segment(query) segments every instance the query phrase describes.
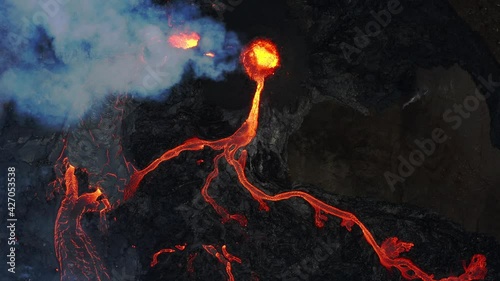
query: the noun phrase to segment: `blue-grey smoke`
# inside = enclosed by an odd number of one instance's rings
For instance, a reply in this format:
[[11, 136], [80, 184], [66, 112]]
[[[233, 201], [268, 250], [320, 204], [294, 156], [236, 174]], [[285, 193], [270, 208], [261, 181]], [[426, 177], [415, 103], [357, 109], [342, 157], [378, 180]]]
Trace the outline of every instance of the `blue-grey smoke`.
[[[186, 69], [190, 69], [198, 77], [204, 77], [219, 80], [225, 73], [236, 69], [240, 46], [236, 34], [226, 31], [224, 25], [210, 18], [203, 17], [195, 7], [179, 4], [165, 8], [156, 6], [145, 0], [83, 0], [4, 0], [0, 10], [0, 33], [4, 39], [0, 43], [0, 102], [13, 100], [18, 110], [35, 117], [48, 124], [54, 125], [78, 120], [96, 103], [108, 95], [127, 93], [136, 97], [156, 98], [181, 81]], [[168, 42], [168, 37], [174, 34], [198, 32], [200, 39], [198, 47], [186, 50], [173, 48]], [[215, 53], [215, 57], [205, 56], [209, 52]]]

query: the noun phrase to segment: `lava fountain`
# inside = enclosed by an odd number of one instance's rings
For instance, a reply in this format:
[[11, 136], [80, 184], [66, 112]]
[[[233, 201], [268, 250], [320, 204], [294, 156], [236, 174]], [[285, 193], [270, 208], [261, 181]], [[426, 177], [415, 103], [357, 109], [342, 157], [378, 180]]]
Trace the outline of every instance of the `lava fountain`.
[[[341, 219], [341, 225], [349, 231], [356, 225], [360, 228], [367, 242], [374, 250], [383, 266], [387, 268], [397, 268], [405, 279], [412, 280], [418, 279], [426, 281], [435, 281], [434, 275], [427, 273], [414, 264], [410, 259], [399, 256], [404, 252], [408, 252], [414, 245], [408, 242], [402, 242], [396, 237], [390, 237], [379, 245], [370, 230], [353, 214], [337, 208], [303, 191], [291, 191], [272, 195], [268, 194], [252, 184], [245, 175], [245, 169], [247, 158], [247, 152], [245, 148], [256, 136], [258, 126], [260, 99], [264, 86], [265, 79], [272, 74], [280, 65], [280, 60], [276, 45], [271, 41], [263, 39], [257, 39], [242, 51], [241, 60], [247, 75], [256, 82], [257, 86], [248, 117], [237, 131], [230, 136], [219, 140], [211, 141], [195, 138], [188, 139], [182, 144], [165, 152], [143, 169], [137, 170], [133, 173], [124, 193], [125, 200], [132, 198], [136, 192], [143, 178], [158, 167], [161, 163], [177, 157], [181, 152], [201, 150], [208, 147], [220, 152], [214, 159], [214, 169], [207, 177], [201, 191], [204, 198], [222, 218], [223, 223], [233, 220], [239, 222], [241, 226], [247, 226], [247, 220], [245, 216], [238, 214], [232, 214], [220, 205], [209, 195], [208, 190], [212, 180], [218, 176], [219, 170], [218, 166], [220, 158], [225, 158], [228, 164], [234, 169], [241, 184], [258, 203], [261, 210], [269, 211], [270, 209], [266, 202], [274, 202], [297, 198], [305, 200], [314, 210], [315, 226], [323, 227], [329, 215]], [[486, 274], [486, 257], [478, 254], [473, 256], [471, 263], [464, 268], [465, 272], [459, 276], [438, 279], [444, 281], [484, 280]], [[227, 266], [229, 280], [233, 280], [231, 267]], [[204, 247], [207, 252], [216, 255], [215, 249]], [[230, 260], [219, 260], [227, 265]]]

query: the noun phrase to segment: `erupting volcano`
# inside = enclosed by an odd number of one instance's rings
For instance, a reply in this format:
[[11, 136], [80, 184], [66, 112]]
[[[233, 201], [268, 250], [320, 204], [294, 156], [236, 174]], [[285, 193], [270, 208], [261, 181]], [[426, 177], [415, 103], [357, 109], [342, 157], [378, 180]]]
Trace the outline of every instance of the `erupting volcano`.
[[[341, 210], [322, 201], [307, 193], [300, 191], [293, 191], [270, 195], [250, 183], [245, 174], [245, 169], [247, 158], [247, 152], [245, 148], [256, 136], [258, 126], [260, 99], [264, 86], [264, 80], [280, 66], [280, 60], [276, 45], [269, 40], [257, 39], [249, 44], [242, 52], [241, 59], [246, 72], [257, 84], [257, 88], [253, 100], [251, 109], [246, 120], [233, 135], [216, 141], [209, 141], [196, 138], [189, 139], [179, 146], [167, 151], [142, 170], [136, 170], [131, 177], [130, 181], [125, 190], [125, 200], [130, 199], [136, 192], [143, 178], [158, 167], [161, 163], [176, 157], [182, 152], [200, 150], [208, 147], [221, 152], [214, 159], [214, 169], [207, 177], [201, 191], [204, 198], [217, 212], [222, 218], [223, 223], [235, 220], [242, 226], [247, 226], [247, 220], [245, 216], [238, 214], [232, 214], [224, 208], [216, 203], [214, 199], [209, 195], [208, 190], [212, 180], [218, 176], [219, 170], [219, 162], [223, 157], [235, 171], [241, 184], [259, 204], [261, 210], [270, 211], [266, 201], [280, 201], [292, 198], [301, 198], [310, 204], [315, 212], [314, 218], [317, 227], [323, 227], [329, 215], [342, 219], [340, 224], [350, 231], [355, 224], [361, 229], [366, 240], [374, 250], [379, 258], [382, 265], [388, 269], [394, 267], [398, 269], [404, 278], [411, 280], [418, 279], [426, 281], [436, 280], [432, 274], [428, 274], [418, 267], [408, 258], [400, 257], [400, 253], [407, 252], [413, 247], [412, 243], [399, 241], [396, 237], [389, 238], [379, 245], [369, 230], [354, 214]], [[449, 281], [454, 280], [483, 280], [486, 275], [486, 257], [478, 254], [473, 257], [471, 262], [465, 269], [465, 273], [457, 277], [451, 277], [440, 279]], [[230, 262], [227, 260], [229, 280], [232, 280]]]
[[398, 281], [405, 280], [446, 281], [500, 281], [500, 173], [496, 172], [500, 166], [500, 43], [500, 21], [494, 1], [435, 0], [429, 1], [228, 0], [44, 1], [5, 0], [0, 7], [2, 66], [0, 73], [0, 179], [7, 188], [0, 188], [0, 197], [4, 197], [3, 264], [8, 266], [0, 280], [73, 281], [204, 281], [208, 280], [251, 281]]
[[[266, 211], [271, 210], [266, 202], [274, 202], [297, 198], [305, 200], [311, 207], [314, 212], [315, 225], [319, 228], [323, 227], [329, 216], [339, 218], [343, 227], [350, 231], [355, 226], [360, 228], [367, 242], [373, 249], [384, 267], [398, 269], [403, 277], [409, 280], [417, 279], [426, 281], [443, 280], [450, 281], [481, 280], [486, 277], [486, 257], [479, 254], [473, 256], [471, 263], [465, 267], [465, 272], [461, 276], [438, 279], [421, 269], [408, 258], [399, 256], [413, 247], [412, 243], [400, 241], [397, 237], [392, 237], [379, 244], [370, 231], [355, 215], [337, 208], [303, 191], [291, 191], [270, 195], [251, 183], [245, 173], [247, 154], [245, 147], [253, 141], [258, 132], [260, 100], [266, 78], [273, 74], [280, 65], [280, 59], [276, 45], [268, 39], [257, 39], [252, 42], [242, 51], [241, 61], [248, 76], [257, 83], [249, 115], [236, 132], [230, 136], [214, 141], [205, 140], [195, 137], [187, 140], [177, 147], [168, 150], [143, 169], [135, 169], [124, 191], [124, 199], [129, 200], [135, 195], [144, 177], [155, 170], [159, 165], [178, 156], [183, 152], [201, 150], [208, 147], [220, 153], [213, 159], [214, 169], [206, 178], [201, 192], [206, 202], [210, 204], [221, 217], [224, 224], [236, 220], [243, 228], [248, 224], [245, 215], [232, 213], [217, 203], [209, 193], [210, 184], [219, 174], [220, 160], [224, 158], [229, 166], [233, 168], [240, 183], [258, 204], [260, 209]], [[86, 280], [106, 280], [110, 278], [90, 238], [85, 232], [81, 224], [82, 215], [88, 212], [101, 212], [102, 217], [111, 207], [102, 190], [97, 186], [91, 192], [79, 195], [76, 168], [65, 158], [64, 163], [66, 169], [63, 180], [66, 190], [56, 221], [55, 232], [56, 254], [60, 264], [61, 281], [72, 280], [81, 272]], [[203, 249], [218, 260], [225, 268], [228, 281], [236, 280], [232, 272], [234, 263], [241, 264], [243, 260], [229, 253], [225, 244], [219, 250], [213, 245], [203, 245]], [[170, 37], [169, 42], [175, 47], [185, 49], [196, 47], [200, 36], [194, 33]], [[152, 258], [151, 267], [157, 266], [159, 255], [185, 250], [186, 244], [157, 251]], [[192, 271], [192, 263], [199, 253], [190, 255], [188, 263], [188, 271]]]

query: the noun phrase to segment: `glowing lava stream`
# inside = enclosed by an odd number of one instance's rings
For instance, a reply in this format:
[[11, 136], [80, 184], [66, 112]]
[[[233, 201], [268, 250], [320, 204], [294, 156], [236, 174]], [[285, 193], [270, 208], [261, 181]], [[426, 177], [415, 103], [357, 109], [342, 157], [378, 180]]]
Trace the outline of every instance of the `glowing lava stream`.
[[[299, 191], [293, 191], [270, 195], [261, 190], [249, 182], [245, 174], [245, 168], [247, 156], [247, 151], [243, 148], [250, 143], [256, 135], [258, 124], [260, 98], [264, 85], [265, 78], [273, 73], [279, 66], [279, 56], [275, 45], [271, 41], [259, 39], [254, 41], [242, 52], [241, 59], [247, 74], [258, 84], [253, 100], [251, 109], [247, 119], [233, 135], [216, 141], [209, 141], [196, 138], [189, 139], [179, 146], [169, 150], [142, 170], [136, 170], [131, 177], [124, 194], [125, 200], [130, 199], [135, 193], [141, 181], [146, 175], [154, 170], [162, 163], [178, 156], [181, 152], [201, 150], [205, 147], [209, 147], [215, 150], [222, 150], [221, 154], [217, 155], [214, 160], [214, 169], [207, 177], [201, 192], [207, 202], [221, 215], [223, 222], [234, 220], [238, 221], [242, 226], [246, 226], [247, 222], [246, 218], [242, 215], [228, 213], [224, 208], [218, 205], [208, 193], [208, 189], [211, 182], [218, 174], [218, 162], [223, 157], [236, 171], [239, 181], [258, 203], [261, 209], [269, 211], [269, 207], [265, 201], [280, 201], [298, 197], [309, 203], [315, 212], [315, 223], [317, 227], [322, 227], [329, 214], [342, 219], [341, 225], [345, 227], [350, 231], [355, 224], [361, 229], [365, 239], [375, 251], [382, 265], [388, 269], [394, 267], [400, 271], [403, 277], [410, 280], [419, 279], [426, 281], [435, 281], [434, 276], [426, 273], [418, 267], [408, 258], [400, 257], [400, 253], [407, 252], [413, 247], [412, 243], [399, 241], [397, 237], [389, 238], [379, 245], [369, 230], [354, 214], [339, 209], [324, 202], [305, 192]], [[485, 256], [477, 254], [473, 256], [471, 263], [465, 269], [465, 273], [457, 277], [444, 278], [439, 280], [447, 281], [483, 280], [487, 273]], [[235, 154], [241, 150], [239, 157]], [[214, 251], [205, 249], [215, 255]]]
[[64, 198], [61, 203], [55, 223], [54, 235], [56, 256], [59, 262], [60, 274], [60, 280], [83, 280], [82, 276], [87, 280], [95, 280], [102, 281], [111, 279], [102, 263], [94, 246], [90, 238], [83, 229], [81, 223], [82, 215], [88, 212], [99, 212], [99, 204], [103, 203], [106, 209], [111, 207], [106, 199], [99, 199], [103, 194], [100, 188], [91, 193], [84, 193], [78, 197], [78, 181], [75, 172], [76, 168], [71, 165], [67, 159], [64, 159], [64, 164], [66, 168], [64, 179], [66, 189]]
[[[226, 273], [228, 277], [228, 281], [235, 281], [232, 271], [232, 263], [236, 262], [241, 264], [241, 259], [231, 254], [227, 250], [226, 244], [221, 247], [222, 255], [218, 252], [215, 246], [211, 245], [202, 245], [203, 249], [208, 253], [216, 258], [219, 262], [225, 266]], [[173, 253], [177, 250], [182, 251], [186, 248], [186, 244], [182, 245], [176, 245], [175, 248], [177, 249], [168, 248], [162, 249], [156, 252], [153, 256], [152, 261], [150, 265], [152, 268], [158, 264], [158, 256], [165, 253]], [[192, 264], [197, 255], [190, 255], [188, 259], [188, 272], [193, 273], [194, 271]]]
[[180, 251], [182, 251], [186, 248], [186, 244], [182, 245], [176, 245], [175, 248], [177, 249], [167, 248], [166, 248], [156, 252], [153, 256], [150, 266], [153, 267], [158, 263], [158, 256], [165, 253], [172, 253], [176, 252], [176, 249]]
[[227, 250], [226, 245], [222, 245], [222, 254], [218, 252], [216, 248], [212, 245], [203, 245], [204, 250], [216, 258], [219, 262], [225, 266], [226, 273], [228, 276], [228, 281], [235, 281], [234, 277], [232, 273], [232, 262], [236, 262], [241, 264], [241, 260], [237, 257], [230, 254]]
[[[87, 280], [100, 281], [110, 280], [110, 277], [89, 235], [85, 231], [81, 224], [83, 213], [100, 213], [100, 220], [99, 231], [105, 232], [107, 227], [106, 214], [115, 206], [119, 204], [119, 200], [110, 204], [104, 189], [100, 186], [99, 181], [93, 184], [97, 188], [92, 192], [79, 195], [78, 181], [75, 174], [76, 168], [64, 157], [67, 146], [66, 138], [63, 138], [64, 146], [54, 168], [56, 172], [61, 172], [51, 184], [54, 188], [46, 200], [53, 199], [55, 190], [60, 191], [65, 187], [65, 191], [57, 213], [54, 228], [54, 248], [59, 265], [60, 277], [61, 281]], [[200, 35], [194, 32], [189, 33], [178, 33], [169, 37], [168, 41], [172, 47], [183, 49], [196, 48], [200, 39]], [[142, 54], [138, 54], [141, 63], [146, 63], [144, 53], [146, 46], [142, 47]], [[118, 97], [113, 109], [123, 112], [118, 106], [122, 99]], [[105, 150], [108, 160], [104, 167], [110, 164], [109, 150]], [[148, 44], [163, 42], [155, 37]], [[114, 177], [118, 180], [117, 174], [108, 173], [104, 176]], [[94, 143], [98, 146], [91, 131], [89, 130], [90, 135]], [[214, 53], [208, 53], [204, 54], [209, 57], [215, 57]], [[129, 164], [124, 157], [126, 168]], [[120, 149], [115, 158], [121, 153], [121, 144]], [[65, 169], [61, 169], [61, 162]], [[119, 185], [118, 192], [122, 192]], [[176, 246], [179, 251], [181, 246]]]

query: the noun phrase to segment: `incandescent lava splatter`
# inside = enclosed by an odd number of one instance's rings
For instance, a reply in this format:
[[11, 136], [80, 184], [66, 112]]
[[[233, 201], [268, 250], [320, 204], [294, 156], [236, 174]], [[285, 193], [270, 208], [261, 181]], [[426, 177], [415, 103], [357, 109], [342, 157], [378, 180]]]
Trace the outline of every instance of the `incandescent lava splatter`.
[[[355, 224], [360, 228], [367, 242], [374, 250], [383, 266], [389, 269], [393, 267], [398, 269], [404, 278], [411, 280], [435, 281], [434, 276], [425, 272], [417, 266], [408, 258], [400, 257], [400, 253], [407, 252], [413, 247], [413, 243], [399, 241], [397, 237], [389, 238], [379, 245], [369, 230], [355, 215], [332, 206], [305, 192], [299, 191], [291, 191], [270, 195], [250, 183], [245, 174], [245, 168], [247, 157], [247, 152], [244, 148], [253, 140], [257, 133], [260, 101], [261, 94], [264, 87], [265, 78], [273, 74], [280, 64], [280, 60], [276, 46], [269, 40], [259, 39], [252, 42], [242, 51], [241, 60], [246, 72], [258, 85], [252, 103], [252, 107], [246, 120], [233, 135], [219, 140], [211, 141], [194, 138], [189, 139], [177, 147], [170, 149], [143, 169], [134, 171], [124, 193], [125, 200], [130, 199], [136, 192], [143, 178], [158, 167], [161, 163], [174, 158], [184, 151], [196, 151], [208, 147], [221, 152], [214, 159], [214, 169], [207, 177], [201, 191], [204, 198], [217, 212], [222, 218], [223, 223], [234, 220], [246, 227], [247, 221], [246, 217], [242, 215], [229, 213], [226, 209], [216, 203], [214, 199], [209, 195], [208, 190], [212, 180], [218, 176], [218, 166], [220, 158], [225, 158], [228, 163], [235, 171], [241, 184], [258, 203], [261, 210], [270, 211], [266, 201], [274, 202], [293, 198], [301, 198], [310, 204], [315, 212], [314, 218], [317, 227], [323, 227], [328, 215], [334, 216], [341, 219], [341, 225], [350, 231]], [[484, 280], [487, 271], [485, 256], [477, 254], [473, 256], [471, 263], [465, 268], [465, 272], [461, 276], [438, 279], [444, 281]], [[221, 263], [225, 264], [229, 280], [234, 280], [231, 271], [231, 261], [241, 261], [220, 254], [214, 247], [205, 245], [203, 249], [218, 258]], [[178, 45], [185, 47], [190, 45], [183, 43]]]

